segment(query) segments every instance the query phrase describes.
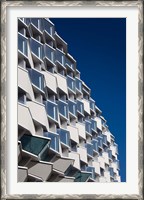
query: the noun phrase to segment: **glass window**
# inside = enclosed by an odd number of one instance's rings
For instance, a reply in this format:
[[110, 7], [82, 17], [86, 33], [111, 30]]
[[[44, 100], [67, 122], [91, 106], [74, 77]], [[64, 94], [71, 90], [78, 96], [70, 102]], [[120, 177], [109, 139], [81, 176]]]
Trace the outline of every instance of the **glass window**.
[[52, 118], [57, 121], [58, 121], [58, 113], [57, 109], [58, 107], [55, 103], [48, 101], [45, 102], [45, 103], [47, 114]]
[[91, 120], [91, 127], [95, 132], [97, 129], [97, 124], [95, 120]]
[[23, 103], [21, 104], [26, 104], [26, 95], [24, 94], [18, 93], [18, 102]]
[[114, 172], [112, 167], [109, 167], [110, 175], [112, 177], [114, 177]]
[[80, 80], [76, 78], [76, 88], [80, 91], [82, 92], [82, 84], [81, 80]]
[[95, 179], [96, 178], [95, 173], [95, 168], [94, 167], [88, 166], [87, 169], [88, 172], [92, 172], [91, 173], [90, 177], [93, 179]]
[[68, 118], [68, 105], [65, 103], [59, 100], [58, 103], [59, 113], [65, 117]]
[[90, 101], [90, 108], [95, 111], [95, 102], [91, 100]]
[[88, 155], [93, 156], [93, 145], [88, 143], [86, 145], [87, 150], [87, 154], [90, 154]]
[[77, 109], [80, 113], [84, 114], [84, 107], [83, 103], [77, 100]]
[[44, 76], [39, 72], [35, 70], [31, 69], [29, 69], [29, 73], [30, 77], [32, 83], [39, 88], [39, 89], [44, 90]]
[[49, 140], [43, 138], [37, 137], [30, 135], [26, 135], [26, 134], [22, 136], [20, 140], [22, 145], [23, 150], [27, 151], [33, 154], [38, 155], [49, 142]]
[[65, 64], [67, 64], [70, 68], [74, 69], [74, 65], [72, 61], [66, 57], [65, 60]]
[[89, 121], [85, 121], [85, 126], [86, 132], [91, 134], [91, 123]]
[[107, 136], [105, 135], [103, 135], [103, 143], [107, 145]]
[[110, 159], [112, 159], [112, 151], [110, 150], [108, 150], [108, 154]]
[[102, 139], [103, 141], [102, 137], [98, 137], [97, 140], [98, 138], [98, 146], [102, 148], [103, 147], [103, 143]]
[[63, 53], [57, 49], [56, 50], [55, 55], [57, 62], [58, 60], [60, 64], [61, 63], [64, 67], [65, 65], [65, 57]]
[[38, 42], [35, 40], [31, 38], [30, 40], [30, 44], [31, 50], [35, 55], [41, 59], [43, 59], [44, 55], [43, 45]]
[[74, 182], [86, 182], [86, 180], [91, 176], [89, 175], [91, 174], [82, 172], [78, 172], [75, 174], [75, 178]]
[[69, 131], [62, 129], [58, 129], [57, 132], [60, 136], [60, 138], [61, 142], [62, 142], [67, 145], [70, 146], [70, 135]]
[[76, 91], [76, 87], [75, 80], [69, 76], [67, 76], [67, 82], [68, 88], [69, 88], [73, 91], [75, 92]]
[[70, 112], [75, 115], [76, 115], [76, 104], [74, 102], [70, 101], [68, 101], [69, 111]]
[[58, 152], [59, 150], [59, 139], [58, 135], [56, 135], [52, 133], [48, 132], [44, 132], [44, 136], [47, 137], [51, 138], [50, 145], [51, 148]]
[[18, 36], [18, 48], [23, 54], [27, 56], [28, 55], [27, 48], [27, 39], [21, 35], [19, 33]]
[[93, 151], [94, 149], [97, 153], [98, 151], [98, 141], [94, 140], [92, 140], [93, 147]]
[[44, 45], [45, 56], [50, 60], [53, 62], [54, 62], [54, 50], [53, 49], [46, 45]]
[[42, 23], [40, 18], [31, 18], [31, 23], [36, 26], [39, 30], [42, 30]]
[[54, 28], [51, 24], [50, 22], [45, 19], [43, 19], [43, 30], [44, 30], [52, 36], [54, 35]]

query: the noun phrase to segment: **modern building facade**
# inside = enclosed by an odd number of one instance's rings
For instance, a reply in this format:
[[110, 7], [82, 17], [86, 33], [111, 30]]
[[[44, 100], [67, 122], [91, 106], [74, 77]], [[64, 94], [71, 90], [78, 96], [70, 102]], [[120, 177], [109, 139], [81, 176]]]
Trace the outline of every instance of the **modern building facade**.
[[102, 111], [97, 107], [95, 102], [91, 97], [91, 89], [81, 80], [76, 61], [68, 52], [67, 43], [56, 33], [54, 24], [48, 18], [19, 18], [18, 21], [18, 182], [108, 182], [120, 182], [119, 170], [118, 149], [114, 136], [111, 133], [102, 114]]

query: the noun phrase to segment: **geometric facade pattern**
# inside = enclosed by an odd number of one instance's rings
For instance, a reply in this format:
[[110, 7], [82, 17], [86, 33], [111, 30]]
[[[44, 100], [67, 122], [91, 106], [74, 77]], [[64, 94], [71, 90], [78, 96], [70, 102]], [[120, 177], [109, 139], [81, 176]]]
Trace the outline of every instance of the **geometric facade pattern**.
[[118, 149], [114, 136], [111, 133], [102, 114], [102, 111], [96, 106], [95, 102], [91, 97], [91, 89], [81, 80], [76, 61], [68, 52], [67, 43], [59, 36], [55, 30], [55, 26], [48, 18], [19, 18], [18, 21], [18, 182], [106, 182], [120, 182], [119, 170]]

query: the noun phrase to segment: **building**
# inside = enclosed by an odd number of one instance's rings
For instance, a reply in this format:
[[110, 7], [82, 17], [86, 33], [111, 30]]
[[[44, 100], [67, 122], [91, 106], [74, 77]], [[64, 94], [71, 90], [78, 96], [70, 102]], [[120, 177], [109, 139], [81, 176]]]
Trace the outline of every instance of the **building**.
[[46, 181], [51, 182], [120, 182], [119, 170], [118, 149], [114, 136], [111, 133], [102, 114], [102, 111], [96, 106], [95, 102], [91, 97], [91, 89], [81, 80], [76, 61], [68, 52], [67, 43], [56, 33], [54, 24], [48, 18], [19, 18], [18, 21], [18, 182], [42, 182]]

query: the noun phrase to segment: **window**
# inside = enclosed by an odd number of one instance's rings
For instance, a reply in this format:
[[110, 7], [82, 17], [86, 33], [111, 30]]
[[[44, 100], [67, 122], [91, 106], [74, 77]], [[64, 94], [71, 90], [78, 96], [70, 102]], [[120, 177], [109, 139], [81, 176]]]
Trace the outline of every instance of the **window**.
[[59, 100], [58, 103], [59, 113], [65, 117], [68, 118], [68, 105], [66, 103]]
[[43, 45], [37, 41], [31, 38], [30, 41], [30, 46], [32, 51], [38, 58], [43, 59], [44, 54]]
[[43, 90], [44, 88], [44, 76], [39, 72], [35, 70], [31, 69], [29, 69], [29, 72], [30, 78], [33, 84], [39, 88], [39, 89]]
[[23, 103], [21, 104], [26, 104], [26, 95], [21, 93], [18, 93], [18, 102]]
[[23, 36], [19, 34], [18, 35], [18, 48], [23, 54], [27, 56], [27, 38], [26, 38]]
[[50, 101], [46, 101], [45, 103], [47, 114], [52, 118], [57, 121], [58, 119], [57, 105], [53, 102]]

